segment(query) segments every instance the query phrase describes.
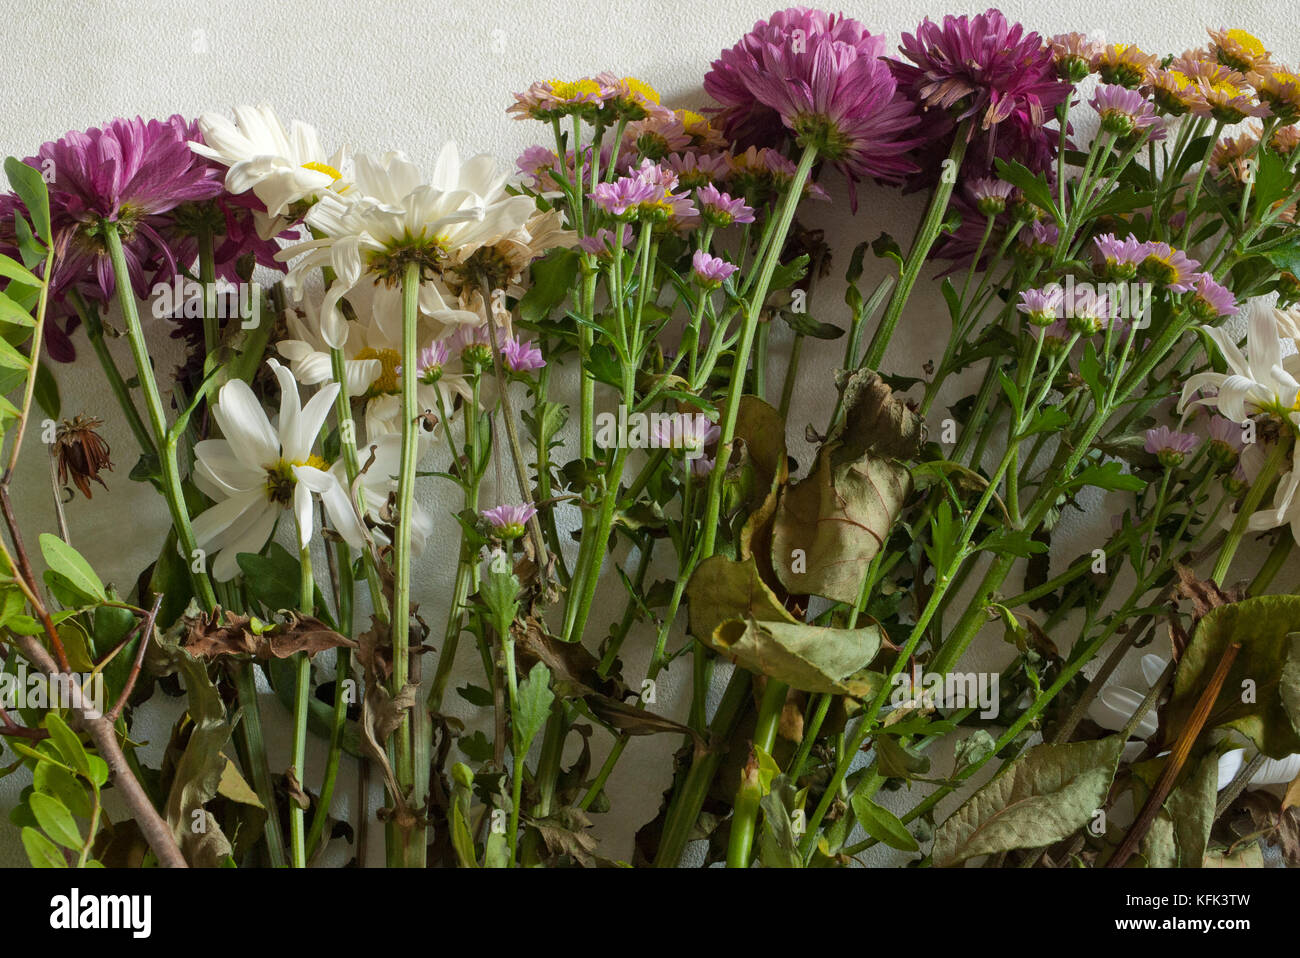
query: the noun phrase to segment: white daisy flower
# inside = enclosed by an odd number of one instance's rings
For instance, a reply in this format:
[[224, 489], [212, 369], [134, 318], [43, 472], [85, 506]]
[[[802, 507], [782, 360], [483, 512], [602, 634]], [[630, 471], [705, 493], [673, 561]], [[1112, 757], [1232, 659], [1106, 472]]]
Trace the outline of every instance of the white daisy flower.
[[346, 491], [326, 462], [312, 451], [339, 388], [334, 382], [323, 386], [304, 408], [300, 403], [296, 383], [288, 370], [273, 359], [268, 361], [281, 385], [281, 402], [278, 420], [273, 426], [247, 383], [234, 378], [222, 388], [212, 413], [225, 438], [204, 440], [196, 445], [195, 484], [216, 503], [194, 519], [193, 525], [197, 546], [217, 553], [212, 568], [215, 578], [226, 582], [239, 574], [237, 555], [258, 552], [264, 546], [283, 510], [293, 507], [301, 547], [305, 548], [313, 536], [313, 495], [320, 497], [332, 524], [349, 545], [360, 549], [364, 542], [364, 530]]
[[[1206, 372], [1189, 377], [1184, 386], [1179, 412], [1194, 404], [1215, 408], [1232, 422], [1242, 422], [1252, 415], [1263, 413], [1286, 418], [1300, 409], [1300, 355], [1283, 356], [1283, 342], [1276, 318], [1265, 308], [1253, 308], [1250, 312], [1245, 352], [1238, 348], [1232, 335], [1223, 327], [1202, 327], [1203, 331], [1213, 340], [1228, 365], [1228, 373]], [[1197, 392], [1209, 388], [1217, 391], [1213, 396], [1195, 398]]]
[[195, 153], [227, 166], [226, 189], [234, 195], [250, 191], [266, 206], [267, 214], [255, 214], [259, 233], [264, 240], [276, 235], [305, 212], [305, 208], [321, 197], [347, 188], [347, 155], [345, 147], [332, 154], [326, 154], [316, 128], [296, 120], [286, 129], [268, 104], [256, 106], [243, 105], [234, 108], [234, 122], [221, 114], [207, 113], [200, 116], [198, 123], [204, 142], [189, 144]]
[[421, 269], [421, 310], [446, 326], [478, 322], [477, 316], [462, 309], [435, 277], [454, 258], [519, 231], [536, 211], [535, 201], [527, 196], [510, 196], [503, 191], [507, 176], [495, 174], [495, 162], [487, 155], [460, 162], [454, 143], [446, 145], [429, 182], [422, 181], [419, 169], [400, 153], [357, 156], [354, 186], [345, 196], [326, 195], [311, 209], [306, 222], [321, 238], [299, 244], [278, 255], [283, 261], [299, 257], [288, 273], [287, 284], [300, 295], [305, 278], [321, 267], [330, 267], [336, 275], [321, 306], [321, 331], [326, 344], [338, 348], [345, 344], [349, 329], [336, 304], [366, 276], [397, 294], [408, 264], [417, 263]]

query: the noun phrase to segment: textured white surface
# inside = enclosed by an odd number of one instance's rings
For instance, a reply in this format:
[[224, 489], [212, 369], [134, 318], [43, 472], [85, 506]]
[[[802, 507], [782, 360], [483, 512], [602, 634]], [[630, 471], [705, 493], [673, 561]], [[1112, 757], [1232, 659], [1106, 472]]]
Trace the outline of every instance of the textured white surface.
[[[9, 98], [0, 125], [0, 153], [29, 156], [44, 140], [121, 115], [195, 114], [244, 102], [270, 101], [282, 115], [317, 124], [328, 147], [344, 142], [360, 150], [400, 149], [428, 164], [446, 138], [458, 140], [463, 152], [493, 151], [505, 165], [546, 131], [504, 116], [511, 94], [535, 79], [585, 74], [607, 69], [641, 77], [656, 86], [670, 106], [702, 105], [700, 81], [711, 59], [775, 6], [750, 0], [626, 2], [373, 2], [344, 5], [256, 0], [181, 6], [172, 3], [0, 0], [0, 34], [10, 55], [0, 60], [0, 85]], [[1022, 1], [1003, 4], [1004, 13], [1045, 34], [1075, 29], [1108, 41], [1135, 41], [1150, 52], [1178, 53], [1205, 40], [1205, 27], [1247, 27], [1292, 66], [1300, 59], [1293, 3], [1267, 0], [1233, 4], [1230, 24], [1223, 3], [1164, 0], [1143, 4], [1114, 0], [1072, 4]], [[155, 556], [167, 523], [161, 502], [125, 477], [134, 459], [129, 431], [112, 422], [106, 429], [118, 463], [109, 493], [68, 506], [76, 544], [105, 575], [126, 585]], [[662, 737], [634, 739], [609, 787], [614, 811], [597, 822], [612, 857], [629, 858], [631, 832], [654, 813], [676, 742]], [[922, 198], [867, 187], [855, 218], [832, 180], [834, 202], [808, 210], [805, 221], [838, 239], [839, 254], [886, 229], [905, 241], [919, 216]], [[790, 423], [791, 451], [807, 466], [803, 424], [825, 422], [841, 345], [808, 343]], [[886, 368], [913, 374], [941, 348], [947, 325], [937, 292], [924, 279], [886, 361]], [[893, 40], [927, 14], [980, 11], [984, 5], [897, 0], [845, 10]], [[16, 490], [28, 537], [53, 525], [46, 466], [34, 441]], [[83, 412], [111, 417], [115, 408], [94, 363], [59, 370], [65, 416]], [[418, 594], [430, 623], [442, 622], [454, 559], [450, 548], [426, 556], [417, 567]], [[1069, 516], [1070, 532], [1059, 537], [1058, 565], [1091, 548], [1109, 530], [1109, 511], [1099, 506], [1089, 514]], [[139, 729], [159, 749], [165, 743], [176, 708], [155, 696]], [[287, 714], [272, 697], [263, 702], [277, 768], [287, 765]], [[681, 711], [690, 669], [683, 660], [662, 680], [658, 709]], [[843, 289], [832, 280], [820, 287], [812, 313], [839, 323]], [[650, 637], [640, 631], [627, 644], [626, 674], [636, 678], [644, 667]], [[25, 863], [15, 830], [0, 830], [0, 865]], [[355, 803], [354, 764], [347, 760], [334, 807], [342, 813]], [[18, 774], [0, 782], [0, 808], [10, 808], [21, 785]], [[426, 504], [445, 517], [453, 502], [429, 489]], [[774, 370], [782, 370], [783, 331], [774, 331]], [[319, 771], [324, 751], [314, 742], [308, 765]], [[608, 600], [594, 623], [617, 614]], [[606, 744], [599, 732], [593, 738], [599, 763]], [[989, 663], [1002, 655], [996, 641], [989, 643]], [[453, 542], [454, 524], [447, 518], [445, 542]]]

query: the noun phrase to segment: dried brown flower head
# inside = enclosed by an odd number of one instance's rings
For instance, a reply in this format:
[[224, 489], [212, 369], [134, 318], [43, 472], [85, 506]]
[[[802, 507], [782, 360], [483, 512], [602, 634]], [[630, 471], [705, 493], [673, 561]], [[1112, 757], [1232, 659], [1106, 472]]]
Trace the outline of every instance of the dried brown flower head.
[[56, 458], [59, 484], [66, 485], [70, 480], [88, 500], [93, 497], [89, 483], [93, 480], [108, 489], [100, 474], [103, 469], [113, 470], [110, 458], [110, 446], [96, 431], [104, 422], [97, 418], [79, 415], [71, 420], [63, 420], [58, 424], [51, 454]]

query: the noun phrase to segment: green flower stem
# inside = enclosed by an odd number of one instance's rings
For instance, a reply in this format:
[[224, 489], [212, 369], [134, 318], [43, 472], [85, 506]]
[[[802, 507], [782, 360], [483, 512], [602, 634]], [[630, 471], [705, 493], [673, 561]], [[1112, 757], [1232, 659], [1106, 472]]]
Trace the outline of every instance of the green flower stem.
[[502, 668], [505, 677], [508, 702], [511, 718], [512, 746], [511, 805], [508, 824], [509, 867], [516, 867], [520, 808], [526, 755], [518, 730], [518, 685], [512, 632], [508, 629], [500, 635], [503, 661]]
[[797, 333], [794, 338], [791, 348], [778, 409], [782, 422], [787, 418], [800, 363], [805, 336]]
[[1194, 219], [1194, 211], [1214, 149], [1224, 126], [1223, 121], [1216, 119], [1213, 126], [1211, 135], [1200, 164], [1196, 178], [1187, 199], [1186, 216], [1181, 243], [1185, 248], [1190, 238]]
[[[757, 791], [745, 776], [737, 793], [731, 824], [727, 860], [727, 868], [748, 868], [752, 857], [752, 848], [758, 809], [758, 796], [746, 793]], [[752, 742], [751, 763], [758, 749], [771, 755], [788, 689], [787, 684], [769, 677], [766, 682]]]
[[1287, 528], [1283, 528], [1280, 532], [1277, 541], [1263, 564], [1248, 588], [1248, 595], [1255, 596], [1263, 594], [1286, 562], [1295, 543], [1294, 537]]
[[1274, 446], [1240, 506], [1225, 543], [1220, 552], [1210, 578], [1218, 585], [1222, 585], [1237, 550], [1247, 530], [1248, 522], [1262, 501], [1291, 450], [1289, 442], [1278, 442]]
[[[304, 651], [296, 655], [295, 675], [294, 737], [291, 764], [291, 772], [305, 793], [305, 775], [307, 724], [310, 695], [311, 664], [309, 656]], [[294, 868], [306, 868], [307, 846], [305, 832], [305, 810], [295, 799], [290, 799], [290, 843], [292, 863]], [[300, 591], [299, 608], [305, 614], [314, 615], [314, 584], [310, 548], [309, 544], [299, 548], [300, 570]]]
[[248, 771], [255, 791], [267, 812], [264, 834], [268, 856], [272, 868], [285, 868], [288, 864], [277, 809], [263, 732], [253, 662], [249, 660], [239, 662], [231, 667], [241, 712], [239, 728], [248, 759]]
[[88, 337], [112, 392], [142, 452], [147, 455], [157, 453], [154, 441], [138, 410], [127, 386], [105, 342], [102, 322], [97, 311], [88, 305], [78, 290], [72, 289], [69, 294], [74, 306], [86, 329]]
[[125, 323], [140, 383], [160, 460], [164, 493], [195, 593], [208, 611], [215, 607], [215, 593], [206, 571], [194, 572], [193, 568], [197, 547], [183, 492], [177, 457], [176, 437], [169, 435], [164, 406], [158, 388], [134, 297], [128, 268], [116, 222], [102, 221], [102, 232], [114, 273], [118, 303]]
[[968, 120], [957, 127], [948, 157], [951, 162], [935, 188], [926, 215], [919, 226], [903, 268], [880, 323], [860, 363], [858, 368], [878, 369], [896, 327], [930, 251], [940, 234], [944, 217], [966, 151], [969, 126]]
[[[348, 392], [345, 358], [341, 349], [331, 347], [330, 354], [332, 378], [340, 386], [335, 399], [335, 414], [340, 434], [340, 447], [350, 488], [355, 483], [361, 469], [355, 438], [355, 423], [352, 417], [351, 397]], [[374, 559], [369, 550], [363, 550], [362, 559], [373, 611], [381, 621], [388, 622], [389, 612], [386, 604]], [[346, 553], [340, 552], [340, 562]]]
[[717, 455], [714, 468], [710, 475], [703, 526], [702, 559], [713, 555], [719, 519], [723, 484], [730, 455], [754, 337], [773, 274], [805, 185], [817, 156], [817, 147], [809, 145], [804, 151], [776, 216], [776, 223], [767, 253], [762, 261], [748, 306], [736, 351], [717, 448]]
[[[698, 818], [700, 810], [723, 756], [721, 752], [712, 751], [696, 754], [687, 774], [670, 805], [654, 862], [655, 867], [676, 867]], [[748, 702], [752, 677], [748, 671], [736, 667], [709, 728], [714, 741], [725, 741], [729, 739]]]
[[[397, 494], [398, 523], [394, 539], [394, 576], [391, 637], [393, 661], [391, 692], [396, 698], [410, 681], [411, 539], [420, 424], [417, 418], [417, 369], [418, 351], [417, 332], [420, 267], [417, 262], [406, 265], [402, 286], [403, 295], [402, 402], [402, 441]], [[424, 796], [414, 794], [415, 774], [411, 714], [405, 710], [393, 738], [394, 771], [398, 787], [409, 793], [393, 799], [409, 801], [416, 810], [423, 806]], [[423, 858], [425, 845], [422, 826], [397, 836], [399, 847], [389, 849], [396, 859], [389, 864], [412, 868]]]
[[204, 344], [207, 355], [212, 355], [220, 344], [220, 332], [216, 306], [214, 237], [211, 227], [205, 225], [198, 228], [197, 241], [199, 261], [199, 280], [203, 288], [204, 305], [203, 320]]
[[802, 739], [787, 769], [787, 774], [793, 782], [798, 782], [830, 707], [834, 700], [834, 696], [828, 693], [818, 694], [810, 717], [805, 721]]

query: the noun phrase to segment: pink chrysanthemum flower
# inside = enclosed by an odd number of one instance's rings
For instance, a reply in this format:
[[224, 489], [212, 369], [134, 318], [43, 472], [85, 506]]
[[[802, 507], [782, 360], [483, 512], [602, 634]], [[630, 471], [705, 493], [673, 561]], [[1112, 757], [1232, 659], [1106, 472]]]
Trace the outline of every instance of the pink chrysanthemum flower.
[[1240, 454], [1245, 447], [1241, 425], [1233, 422], [1220, 415], [1213, 415], [1207, 426], [1209, 437], [1207, 448], [1207, 456], [1214, 462], [1227, 470], [1237, 465]]
[[500, 505], [483, 511], [481, 515], [497, 537], [504, 540], [514, 540], [524, 535], [528, 524], [538, 512], [533, 505]]
[[1053, 284], [1042, 288], [1026, 290], [1020, 293], [1020, 302], [1017, 306], [1017, 310], [1026, 315], [1028, 321], [1033, 325], [1043, 327], [1050, 326], [1062, 317], [1063, 289], [1059, 285]]
[[717, 288], [737, 270], [737, 266], [729, 263], [702, 250], [696, 250], [692, 257], [692, 272], [697, 283], [706, 288]]
[[1148, 244], [1138, 241], [1133, 235], [1119, 240], [1113, 233], [1101, 234], [1094, 238], [1094, 248], [1105, 277], [1112, 280], [1133, 278], [1136, 274], [1139, 266], [1146, 258], [1148, 251]]
[[696, 189], [707, 185], [721, 183], [726, 180], [730, 172], [729, 158], [724, 154], [687, 152], [670, 154], [663, 162], [677, 175], [679, 185], [685, 189]]
[[1003, 212], [1015, 191], [1015, 187], [1011, 184], [993, 177], [985, 177], [970, 181], [966, 187], [979, 212], [986, 216], [994, 216]]
[[1022, 230], [1019, 240], [1020, 247], [1029, 253], [1036, 255], [1048, 255], [1054, 250], [1059, 238], [1059, 229], [1055, 224], [1040, 220], [1035, 220], [1030, 225], [1028, 230]]
[[[603, 227], [596, 230], [595, 234], [581, 238], [578, 242], [579, 248], [592, 255], [602, 259], [607, 259], [612, 256], [615, 246], [615, 235], [613, 231]], [[616, 227], [621, 236], [621, 246], [625, 249], [630, 247], [633, 242], [633, 230], [628, 224], [620, 224]]]
[[1163, 242], [1150, 242], [1146, 244], [1146, 254], [1138, 269], [1138, 275], [1163, 285], [1173, 292], [1185, 292], [1192, 287], [1199, 272], [1200, 263], [1186, 255], [1186, 253]]
[[1195, 434], [1177, 432], [1164, 425], [1146, 430], [1144, 448], [1148, 453], [1156, 456], [1161, 465], [1167, 468], [1172, 468], [1181, 464], [1189, 453], [1193, 451], [1199, 443], [1199, 439]]
[[630, 123], [626, 126], [624, 140], [630, 150], [643, 157], [658, 161], [673, 153], [683, 151], [692, 145], [692, 140], [680, 118], [670, 111], [661, 109], [652, 113], [644, 119]]
[[543, 368], [546, 364], [540, 349], [531, 341], [518, 340], [513, 337], [506, 337], [501, 343], [500, 349], [503, 361], [509, 370], [514, 373], [523, 373]]
[[515, 94], [515, 101], [506, 112], [519, 119], [533, 119], [546, 121], [575, 114], [592, 116], [605, 102], [601, 83], [590, 77], [571, 81], [552, 80], [535, 82], [524, 92]]
[[1068, 328], [1082, 337], [1088, 337], [1094, 335], [1105, 327], [1111, 316], [1109, 299], [1086, 284], [1074, 287], [1072, 296], [1063, 296], [1066, 320]]
[[711, 183], [696, 191], [696, 201], [701, 217], [713, 226], [725, 227], [735, 224], [754, 223], [754, 211], [740, 199], [734, 199], [728, 194], [720, 191]]
[[441, 377], [449, 358], [449, 349], [446, 341], [439, 340], [420, 350], [417, 360], [417, 376], [420, 382], [429, 385], [436, 383]]
[[1196, 273], [1191, 290], [1193, 294], [1190, 304], [1190, 309], [1195, 316], [1203, 321], [1211, 321], [1233, 315], [1237, 309], [1237, 301], [1229, 289], [1216, 281], [1209, 272]]
[[1073, 83], [1078, 83], [1092, 72], [1092, 63], [1101, 51], [1100, 45], [1081, 33], [1072, 32], [1053, 36], [1049, 43], [1058, 74], [1063, 79]]
[[1125, 136], [1146, 130], [1159, 124], [1161, 120], [1156, 116], [1154, 106], [1138, 92], [1115, 84], [1103, 84], [1098, 86], [1090, 103], [1099, 116], [1102, 129], [1120, 136]]
[[654, 447], [670, 449], [681, 453], [688, 459], [697, 459], [705, 454], [706, 448], [716, 442], [720, 435], [720, 427], [702, 413], [681, 413], [662, 417], [655, 425], [653, 440]]
[[596, 205], [618, 219], [630, 221], [636, 219], [676, 228], [698, 221], [698, 214], [688, 194], [675, 192], [677, 177], [671, 169], [645, 160], [637, 170], [610, 183], [601, 183], [591, 192], [591, 198]]

